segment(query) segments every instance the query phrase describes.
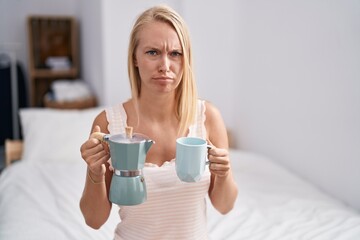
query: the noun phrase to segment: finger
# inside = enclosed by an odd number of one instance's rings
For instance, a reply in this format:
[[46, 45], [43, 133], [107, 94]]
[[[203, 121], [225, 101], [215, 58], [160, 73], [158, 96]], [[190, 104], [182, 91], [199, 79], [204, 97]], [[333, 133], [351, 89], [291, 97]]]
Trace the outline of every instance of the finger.
[[95, 151], [97, 152], [102, 150], [103, 148], [100, 141], [99, 140], [94, 138], [91, 138], [87, 140], [81, 145], [80, 150], [82, 153], [86, 152], [90, 150]]
[[95, 125], [94, 128], [93, 128], [91, 133], [89, 139], [94, 138], [100, 140], [101, 142], [104, 141], [104, 137], [106, 134], [101, 132], [100, 126], [99, 125]]
[[107, 146], [104, 145], [106, 144], [101, 144], [101, 140], [100, 142], [99, 140], [94, 138], [91, 138], [85, 142], [81, 147], [80, 149], [82, 158], [87, 162], [92, 161], [92, 156], [93, 156], [99, 153], [104, 152], [101, 154], [105, 154], [109, 152]]
[[229, 156], [222, 157], [211, 155], [209, 153], [208, 160], [212, 163], [227, 164], [229, 164], [229, 160], [230, 161], [228, 157]]
[[94, 155], [90, 156], [85, 160], [88, 166], [92, 168], [97, 168], [103, 164], [107, 162], [110, 157], [109, 154], [103, 151], [104, 152], [100, 152]]
[[89, 156], [94, 155], [100, 152], [108, 152], [102, 143], [101, 145], [100, 142], [100, 141], [96, 139], [89, 139], [85, 147], [84, 148], [83, 152], [85, 156]]
[[219, 157], [224, 157], [228, 156], [228, 151], [227, 149], [217, 148], [211, 148], [208, 153], [210, 154], [208, 155], [211, 155]]
[[209, 169], [212, 174], [225, 176], [226, 175], [230, 172], [230, 167], [229, 165], [225, 165], [212, 163], [211, 165], [210, 163]]
[[224, 176], [228, 175], [229, 171], [217, 170], [210, 170], [210, 173], [217, 176]]
[[227, 171], [210, 171], [211, 173], [212, 174], [218, 177], [225, 177], [230, 173]]
[[222, 164], [216, 163], [210, 163], [210, 170], [217, 171], [227, 171], [231, 168], [229, 167], [231, 166]]
[[105, 164], [101, 163], [103, 164], [93, 163], [95, 164], [88, 165], [88, 167], [89, 171], [90, 171], [95, 175], [99, 176], [104, 174], [106, 171], [106, 169]]
[[93, 129], [92, 133], [97, 132], [101, 132], [101, 129], [99, 125], [95, 125]]
[[100, 167], [102, 165], [107, 162], [109, 158], [109, 154], [100, 154], [97, 156], [92, 156], [92, 157], [88, 159], [88, 164], [91, 169], [95, 169]]
[[101, 143], [103, 146], [106, 152], [109, 152], [109, 148], [107, 142], [106, 143], [105, 138], [106, 134], [101, 132], [101, 129], [99, 125], [95, 125], [89, 139], [93, 139], [97, 141], [94, 142], [97, 144]]

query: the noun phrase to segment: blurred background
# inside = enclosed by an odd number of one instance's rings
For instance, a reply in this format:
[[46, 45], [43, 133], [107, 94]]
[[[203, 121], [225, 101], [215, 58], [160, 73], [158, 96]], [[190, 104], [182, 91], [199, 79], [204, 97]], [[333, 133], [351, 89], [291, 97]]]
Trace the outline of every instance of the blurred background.
[[[129, 1], [105, 0], [0, 0], [0, 53], [6, 53], [14, 58], [23, 70], [25, 87], [30, 91], [29, 60], [29, 35], [26, 22], [30, 15], [62, 16], [72, 16], [77, 21], [78, 71], [76, 77], [85, 81], [95, 95], [100, 106], [107, 106], [124, 101], [130, 97], [127, 69], [127, 50], [129, 34], [136, 17], [143, 10], [156, 4], [165, 3], [177, 10], [184, 18], [190, 29], [195, 59], [195, 71], [201, 98], [211, 101], [219, 108], [234, 139], [236, 148], [260, 153], [268, 156], [331, 195], [360, 210], [360, 192], [358, 188], [360, 181], [360, 1], [356, 0], [272, 0], [229, 0], [165, 1], [145, 0]], [[1, 116], [12, 114], [2, 110]], [[26, 97], [30, 103], [30, 93]]]

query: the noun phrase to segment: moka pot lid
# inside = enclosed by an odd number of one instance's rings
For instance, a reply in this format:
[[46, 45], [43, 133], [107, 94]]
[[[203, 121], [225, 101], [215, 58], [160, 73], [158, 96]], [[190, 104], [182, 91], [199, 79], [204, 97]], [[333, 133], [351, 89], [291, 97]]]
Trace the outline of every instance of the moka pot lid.
[[135, 133], [131, 136], [133, 137], [129, 137], [125, 134], [117, 134], [113, 135], [109, 134], [104, 136], [104, 140], [109, 141], [116, 143], [125, 144], [136, 144], [143, 143], [148, 141], [152, 141], [150, 138], [145, 135], [139, 133]]

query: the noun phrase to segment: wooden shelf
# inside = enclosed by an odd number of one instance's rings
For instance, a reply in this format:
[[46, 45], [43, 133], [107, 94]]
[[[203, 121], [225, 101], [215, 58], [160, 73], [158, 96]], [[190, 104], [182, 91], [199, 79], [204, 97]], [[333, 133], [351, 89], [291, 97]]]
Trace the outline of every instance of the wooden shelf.
[[[50, 89], [52, 82], [59, 79], [75, 79], [79, 78], [79, 66], [78, 43], [78, 30], [77, 23], [74, 17], [66, 16], [29, 16], [27, 24], [28, 31], [29, 57], [29, 81], [31, 105], [34, 107], [43, 106], [44, 104], [43, 100], [44, 96]], [[52, 69], [48, 66], [47, 61], [50, 57], [55, 58], [60, 57], [68, 59], [69, 65], [67, 69]]]
[[51, 108], [62, 109], [83, 109], [95, 107], [97, 106], [97, 101], [96, 97], [90, 97], [85, 99], [74, 101], [61, 101], [63, 102], [54, 101], [47, 99], [45, 95], [44, 101], [45, 107]]
[[63, 70], [45, 69], [34, 69], [32, 73], [32, 77], [35, 78], [61, 78], [68, 77], [75, 78], [79, 75], [78, 70], [78, 69], [73, 67], [67, 70]]

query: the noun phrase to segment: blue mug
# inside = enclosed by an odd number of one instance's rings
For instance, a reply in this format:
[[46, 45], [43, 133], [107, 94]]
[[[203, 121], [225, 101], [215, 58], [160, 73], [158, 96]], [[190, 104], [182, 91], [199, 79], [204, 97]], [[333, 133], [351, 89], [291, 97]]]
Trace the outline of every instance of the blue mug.
[[176, 140], [176, 156], [175, 161], [176, 171], [177, 175], [181, 181], [188, 182], [196, 182], [200, 180], [202, 176], [206, 166], [209, 162], [207, 158], [208, 153], [208, 149], [211, 148], [204, 139], [195, 137], [181, 137]]

